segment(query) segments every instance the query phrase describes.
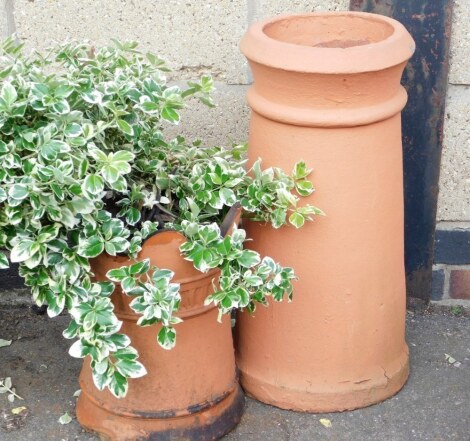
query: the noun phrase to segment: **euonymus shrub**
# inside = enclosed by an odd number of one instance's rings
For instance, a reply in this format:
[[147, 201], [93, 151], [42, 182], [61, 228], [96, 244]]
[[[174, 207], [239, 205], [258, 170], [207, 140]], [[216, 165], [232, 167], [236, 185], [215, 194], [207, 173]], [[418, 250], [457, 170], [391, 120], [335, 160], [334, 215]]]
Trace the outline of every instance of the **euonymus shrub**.
[[[100, 389], [108, 388], [117, 397], [125, 396], [129, 379], [145, 375], [146, 371], [128, 337], [120, 333], [121, 323], [114, 313], [110, 297], [117, 283], [132, 299], [131, 308], [140, 315], [138, 326], [160, 324], [157, 341], [166, 350], [174, 346], [176, 335], [174, 325], [180, 321], [175, 315], [180, 304], [179, 285], [172, 282], [173, 272], [169, 269], [152, 267], [149, 260], [140, 261], [138, 257], [144, 240], [159, 229], [172, 228], [182, 232], [187, 239], [180, 251], [202, 273], [214, 268], [221, 268], [220, 289], [206, 300], [217, 305], [223, 314], [235, 308], [254, 310], [257, 303], [266, 304], [269, 296], [279, 301], [292, 295], [293, 270], [244, 248], [245, 230], [235, 229], [230, 236], [223, 237], [218, 226], [231, 206], [240, 203], [246, 216], [278, 228], [288, 223], [298, 228], [321, 211], [310, 205], [298, 205], [299, 197], [311, 195], [313, 189], [305, 163], [299, 161], [290, 175], [277, 168], [262, 169], [259, 160], [247, 171], [244, 156], [246, 146], [242, 145], [227, 149], [188, 143], [182, 138], [168, 139], [163, 134], [164, 124], [178, 124], [181, 111], [191, 97], [211, 106], [212, 80], [207, 75], [183, 88], [167, 85], [164, 74], [167, 69], [158, 56], [137, 51], [137, 44], [114, 42], [113, 46], [95, 49], [85, 44], [66, 44], [43, 54], [24, 55], [21, 46], [8, 39], [1, 47], [0, 60], [0, 247], [9, 251], [10, 261], [19, 263], [20, 273], [38, 305], [47, 304], [51, 318], [66, 309], [72, 318], [63, 336], [75, 340], [69, 352], [74, 357], [90, 357], [95, 385]], [[121, 252], [130, 256], [130, 265], [108, 271], [106, 283], [94, 281], [89, 261], [103, 253], [114, 256]], [[8, 267], [7, 255], [0, 253], [1, 268]]]

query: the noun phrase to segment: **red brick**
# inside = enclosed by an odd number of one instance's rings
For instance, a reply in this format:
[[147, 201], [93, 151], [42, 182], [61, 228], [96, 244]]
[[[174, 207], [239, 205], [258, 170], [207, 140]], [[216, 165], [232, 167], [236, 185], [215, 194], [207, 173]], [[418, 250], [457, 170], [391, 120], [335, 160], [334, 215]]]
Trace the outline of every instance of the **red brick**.
[[468, 270], [452, 270], [450, 280], [450, 297], [456, 299], [470, 299], [470, 269]]

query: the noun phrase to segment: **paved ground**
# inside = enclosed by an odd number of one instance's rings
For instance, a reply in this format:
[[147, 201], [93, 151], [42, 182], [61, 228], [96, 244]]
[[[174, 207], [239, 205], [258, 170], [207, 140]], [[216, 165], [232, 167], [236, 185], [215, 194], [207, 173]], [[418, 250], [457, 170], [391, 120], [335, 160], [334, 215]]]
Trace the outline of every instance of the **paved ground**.
[[[427, 311], [408, 314], [408, 340], [411, 352], [411, 376], [403, 391], [385, 402], [365, 409], [337, 414], [319, 415], [300, 414], [276, 409], [248, 399], [245, 414], [239, 427], [226, 437], [224, 441], [405, 441], [419, 440], [440, 441], [470, 441], [470, 318], [449, 313]], [[63, 316], [53, 320], [32, 315], [27, 308], [0, 306], [0, 338], [13, 340], [12, 346], [0, 348], [0, 378], [11, 376], [18, 394], [25, 400], [9, 403], [5, 394], [0, 395], [0, 441], [92, 441], [98, 438], [82, 430], [74, 418], [69, 425], [59, 425], [58, 418], [67, 411], [74, 417], [74, 392], [78, 389], [77, 378], [81, 362], [66, 356], [68, 342], [63, 340], [60, 333], [68, 320]], [[24, 406], [28, 409], [15, 418], [10, 411], [17, 406]], [[460, 363], [457, 367], [446, 361], [445, 354], [449, 354]], [[320, 418], [328, 418], [333, 425], [329, 429], [319, 423]]]

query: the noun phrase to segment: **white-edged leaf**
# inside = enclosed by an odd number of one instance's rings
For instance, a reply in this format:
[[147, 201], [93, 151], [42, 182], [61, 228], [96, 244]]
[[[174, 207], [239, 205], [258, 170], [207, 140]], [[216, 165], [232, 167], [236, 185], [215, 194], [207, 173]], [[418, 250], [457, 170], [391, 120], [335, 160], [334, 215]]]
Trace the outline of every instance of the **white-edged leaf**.
[[2, 347], [6, 347], [11, 345], [12, 341], [13, 340], [8, 340], [0, 339], [0, 348]]
[[104, 183], [102, 178], [98, 175], [94, 174], [89, 174], [85, 179], [82, 186], [83, 190], [88, 193], [92, 195], [98, 195], [103, 191], [104, 187]]
[[10, 106], [16, 101], [17, 97], [17, 93], [15, 88], [11, 83], [7, 82], [5, 84], [4, 82], [2, 89], [0, 93], [0, 97], [4, 100], [7, 105]]
[[34, 242], [29, 239], [21, 239], [13, 248], [11, 251], [10, 258], [11, 262], [21, 262], [25, 261], [31, 257], [34, 253]]
[[9, 189], [8, 193], [9, 197], [15, 200], [21, 201], [27, 197], [29, 192], [27, 186], [23, 184], [15, 184]]
[[447, 362], [448, 361], [451, 364], [455, 363], [456, 359], [449, 355], [450, 354], [445, 354], [445, 358]]
[[61, 416], [58, 421], [60, 424], [64, 425], [69, 424], [72, 420], [71, 416], [67, 412]]
[[124, 150], [121, 150], [114, 153], [112, 158], [112, 162], [121, 161], [129, 162], [130, 161], [134, 159], [135, 155], [132, 153], [128, 151]]
[[294, 226], [297, 228], [301, 228], [304, 225], [305, 221], [305, 217], [301, 214], [297, 212], [293, 212], [289, 217], [289, 222]]
[[0, 269], [4, 269], [9, 268], [9, 262], [5, 254], [1, 252], [0, 253]]
[[75, 358], [83, 358], [83, 351], [84, 349], [82, 344], [80, 340], [77, 340], [77, 341], [73, 343], [69, 350], [69, 355]]
[[120, 119], [118, 119], [117, 122], [117, 124], [120, 130], [126, 134], [132, 136], [133, 136], [134, 132], [134, 131], [131, 125], [124, 120]]

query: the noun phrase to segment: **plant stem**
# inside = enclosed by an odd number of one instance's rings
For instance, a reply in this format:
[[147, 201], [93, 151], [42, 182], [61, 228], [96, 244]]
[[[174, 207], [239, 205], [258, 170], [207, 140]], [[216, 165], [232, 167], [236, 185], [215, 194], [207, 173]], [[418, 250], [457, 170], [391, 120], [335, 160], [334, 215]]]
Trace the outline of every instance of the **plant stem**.
[[7, 391], [13, 395], [17, 398], [21, 400], [25, 400], [23, 398], [18, 395], [11, 389], [6, 386], [3, 381], [0, 380], [0, 387], [7, 389]]

